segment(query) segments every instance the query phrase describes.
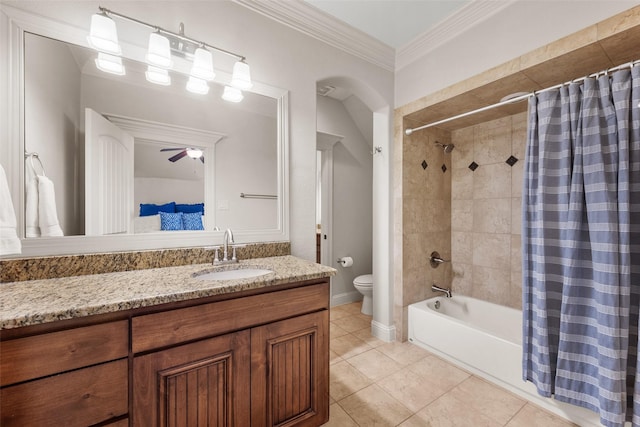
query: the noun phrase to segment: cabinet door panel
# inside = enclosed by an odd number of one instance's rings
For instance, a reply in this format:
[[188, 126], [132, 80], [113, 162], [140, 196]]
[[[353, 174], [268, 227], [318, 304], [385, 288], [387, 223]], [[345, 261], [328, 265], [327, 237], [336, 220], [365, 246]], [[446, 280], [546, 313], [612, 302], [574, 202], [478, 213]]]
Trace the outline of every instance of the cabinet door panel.
[[192, 343], [134, 358], [133, 377], [134, 396], [133, 419], [133, 426], [249, 426], [250, 355], [249, 331], [235, 333]]
[[316, 426], [328, 421], [328, 311], [319, 312], [255, 328], [251, 330], [252, 350], [252, 426]]

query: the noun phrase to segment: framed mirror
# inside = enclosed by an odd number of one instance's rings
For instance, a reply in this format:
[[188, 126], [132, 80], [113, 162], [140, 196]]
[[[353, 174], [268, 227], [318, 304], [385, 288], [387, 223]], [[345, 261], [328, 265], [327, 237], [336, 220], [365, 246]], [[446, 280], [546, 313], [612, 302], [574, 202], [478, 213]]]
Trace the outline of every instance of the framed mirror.
[[[3, 163], [9, 179], [23, 244], [23, 256], [219, 245], [225, 228], [232, 228], [237, 242], [288, 241], [288, 92], [258, 82], [239, 104], [221, 100], [223, 85], [211, 81], [208, 95], [193, 94], [185, 90], [187, 65], [177, 60], [170, 87], [153, 84], [145, 80], [144, 39], [139, 39], [137, 44], [128, 40], [126, 28], [120, 31], [126, 75], [118, 76], [97, 70], [95, 63], [97, 53], [87, 46], [85, 31], [4, 5], [2, 11], [11, 33], [8, 49], [10, 61], [6, 78], [11, 77], [8, 109], [2, 118], [7, 121], [9, 146], [2, 152], [12, 161]], [[35, 175], [44, 174], [54, 184], [56, 209], [63, 237], [34, 233], [28, 208], [29, 190]], [[188, 211], [202, 208], [202, 228], [171, 231], [159, 227], [159, 215], [142, 208], [164, 206], [173, 203]], [[111, 160], [103, 142], [91, 146], [91, 129], [103, 120], [131, 137], [131, 146]], [[219, 82], [229, 81], [231, 75], [217, 70]]]

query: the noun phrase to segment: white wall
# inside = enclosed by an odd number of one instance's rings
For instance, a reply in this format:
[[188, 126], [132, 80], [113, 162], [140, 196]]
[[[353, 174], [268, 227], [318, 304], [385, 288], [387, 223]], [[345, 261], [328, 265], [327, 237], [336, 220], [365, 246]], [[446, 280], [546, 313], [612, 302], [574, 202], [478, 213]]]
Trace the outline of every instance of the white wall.
[[[80, 122], [80, 72], [75, 61], [67, 48], [40, 37], [26, 36], [24, 48], [28, 51], [37, 51], [38, 55], [25, 55], [25, 151], [30, 152], [37, 152], [44, 166], [46, 174], [54, 183], [59, 223], [65, 235], [83, 234], [83, 221], [80, 217], [79, 202], [76, 196], [79, 190], [79, 176], [75, 153], [78, 148], [78, 141]], [[25, 182], [29, 182], [33, 175], [30, 160], [25, 163]], [[52, 74], [57, 77], [58, 85], [44, 84]], [[39, 163], [34, 161], [37, 174], [42, 173]]]
[[[317, 127], [319, 132], [344, 136], [341, 140], [333, 146], [333, 184], [332, 247], [333, 258], [337, 259], [346, 256], [351, 256], [354, 260], [353, 267], [345, 268], [332, 261], [330, 265], [337, 268], [338, 272], [332, 279], [332, 298], [344, 301], [361, 298], [353, 286], [353, 279], [360, 274], [372, 274], [372, 172], [373, 162], [371, 153], [372, 141], [366, 140], [342, 102], [326, 97], [318, 96]], [[369, 111], [371, 125], [372, 127], [373, 113]], [[359, 104], [353, 100], [350, 105]]]
[[[32, 2], [8, 1], [3, 3], [30, 10], [88, 30], [91, 14], [95, 13], [100, 5], [169, 29], [177, 30], [179, 23], [184, 21], [186, 34], [213, 44], [245, 55], [251, 67], [252, 77], [255, 81], [267, 83], [290, 91], [290, 211], [290, 237], [293, 254], [310, 260], [315, 259], [315, 186], [316, 82], [334, 76], [348, 76], [365, 87], [374, 88], [379, 98], [389, 105], [393, 104], [393, 74], [369, 63], [278, 23], [246, 8], [228, 1], [205, 2], [195, 1], [162, 2], [160, 8], [155, 1], [36, 1]], [[222, 62], [218, 65], [231, 73], [231, 65]]]
[[485, 71], [612, 16], [640, 4], [638, 0], [559, 1], [520, 0], [515, 1], [492, 16], [484, 20], [400, 70], [395, 72], [395, 107], [399, 107]]
[[180, 204], [191, 204], [203, 202], [204, 186], [204, 181], [173, 179], [150, 177], [134, 177], [134, 212], [137, 217], [139, 214], [139, 208], [141, 203], [164, 204], [173, 201]]

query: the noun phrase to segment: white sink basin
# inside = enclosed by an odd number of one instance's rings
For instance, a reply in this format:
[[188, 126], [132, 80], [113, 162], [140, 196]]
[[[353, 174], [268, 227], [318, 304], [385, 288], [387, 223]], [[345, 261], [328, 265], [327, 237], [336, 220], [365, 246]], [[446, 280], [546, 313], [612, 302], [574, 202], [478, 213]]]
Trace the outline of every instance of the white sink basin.
[[205, 280], [231, 280], [251, 278], [262, 276], [274, 272], [271, 270], [259, 268], [244, 268], [242, 269], [235, 269], [216, 271], [202, 274], [194, 276], [196, 279]]

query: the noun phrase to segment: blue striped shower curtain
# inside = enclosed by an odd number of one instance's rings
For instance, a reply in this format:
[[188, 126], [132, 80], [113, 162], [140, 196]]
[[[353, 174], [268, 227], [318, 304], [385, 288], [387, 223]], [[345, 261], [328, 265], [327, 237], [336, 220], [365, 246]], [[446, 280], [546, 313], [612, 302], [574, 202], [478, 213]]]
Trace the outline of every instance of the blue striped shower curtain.
[[640, 379], [635, 375], [638, 364], [638, 316], [640, 298], [640, 66], [630, 68], [537, 94], [530, 99], [528, 137], [523, 192], [523, 379], [534, 384], [540, 394], [597, 411], [604, 426], [623, 426], [626, 420], [640, 427]]

